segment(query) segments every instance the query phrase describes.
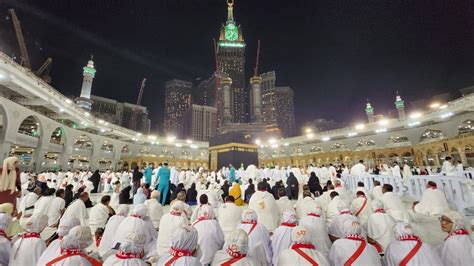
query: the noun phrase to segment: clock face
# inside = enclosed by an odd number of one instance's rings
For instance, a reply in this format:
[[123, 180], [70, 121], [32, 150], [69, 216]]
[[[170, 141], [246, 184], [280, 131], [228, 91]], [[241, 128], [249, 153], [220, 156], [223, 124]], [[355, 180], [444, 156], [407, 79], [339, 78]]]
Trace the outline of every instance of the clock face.
[[234, 24], [230, 23], [231, 24], [226, 25], [225, 30], [225, 36], [226, 40], [231, 41], [236, 41], [238, 37], [238, 30], [236, 26]]

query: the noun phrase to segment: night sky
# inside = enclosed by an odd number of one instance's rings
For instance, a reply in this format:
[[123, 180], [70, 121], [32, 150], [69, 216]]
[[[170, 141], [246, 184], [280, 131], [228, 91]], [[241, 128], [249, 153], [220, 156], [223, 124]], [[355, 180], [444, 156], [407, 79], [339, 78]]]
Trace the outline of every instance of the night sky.
[[[383, 1], [379, 0], [365, 1], [332, 0], [328, 1], [304, 0], [235, 0], [234, 17], [242, 27], [247, 46], [247, 81], [255, 60], [257, 39], [261, 40], [260, 73], [275, 70], [277, 74], [277, 86], [291, 86], [295, 92], [296, 119], [298, 126], [311, 119], [322, 118], [351, 122], [363, 119], [366, 98], [370, 98], [376, 114], [385, 112], [392, 108], [397, 89], [406, 102], [445, 92], [455, 92], [460, 88], [474, 85], [474, 1]], [[97, 72], [91, 92], [96, 95], [135, 103], [142, 77], [148, 77], [143, 104], [150, 109], [153, 128], [163, 123], [164, 81], [174, 78], [192, 80], [209, 77], [215, 68], [212, 39], [218, 38], [220, 26], [227, 18], [226, 0], [0, 0], [0, 50], [20, 56], [11, 21], [7, 19], [7, 8], [14, 7], [21, 21], [33, 66], [37, 69], [48, 56], [53, 57], [52, 76], [54, 86], [67, 96], [79, 96], [82, 79], [82, 68], [93, 53]]]

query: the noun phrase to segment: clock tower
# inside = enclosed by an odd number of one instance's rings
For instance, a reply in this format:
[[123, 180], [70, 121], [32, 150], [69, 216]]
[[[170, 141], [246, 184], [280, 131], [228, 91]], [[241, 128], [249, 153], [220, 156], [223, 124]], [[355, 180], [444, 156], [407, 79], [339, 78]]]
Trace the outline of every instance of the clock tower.
[[234, 22], [233, 9], [234, 0], [227, 0], [228, 12], [226, 24], [221, 26], [220, 35], [217, 44], [217, 55], [219, 71], [226, 74], [231, 79], [230, 98], [230, 121], [226, 122], [235, 123], [244, 123], [248, 122], [249, 112], [249, 93], [245, 85], [245, 44], [242, 33], [241, 27]]

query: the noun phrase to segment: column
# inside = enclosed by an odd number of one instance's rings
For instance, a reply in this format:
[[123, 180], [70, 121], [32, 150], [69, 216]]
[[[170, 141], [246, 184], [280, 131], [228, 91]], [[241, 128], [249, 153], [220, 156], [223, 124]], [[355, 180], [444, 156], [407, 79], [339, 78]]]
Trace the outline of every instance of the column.
[[251, 121], [255, 123], [261, 123], [262, 121], [262, 113], [261, 108], [262, 110], [261, 93], [261, 88], [262, 78], [257, 76], [255, 76], [250, 79], [251, 89]]
[[231, 110], [231, 96], [230, 87], [232, 83], [232, 79], [227, 77], [222, 79], [223, 97], [222, 104], [223, 102], [223, 124], [228, 124], [230, 123], [232, 119]]

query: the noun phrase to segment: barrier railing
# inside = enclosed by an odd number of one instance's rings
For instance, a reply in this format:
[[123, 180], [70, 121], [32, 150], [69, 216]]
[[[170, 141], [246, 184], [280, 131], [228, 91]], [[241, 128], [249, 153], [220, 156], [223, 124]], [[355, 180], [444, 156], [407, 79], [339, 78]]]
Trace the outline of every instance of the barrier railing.
[[372, 181], [376, 180], [383, 184], [390, 184], [394, 187], [394, 192], [401, 196], [407, 193], [412, 198], [417, 201], [421, 200], [423, 193], [426, 189], [426, 185], [430, 181], [436, 182], [438, 189], [443, 191], [449, 203], [454, 206], [460, 211], [462, 211], [467, 208], [474, 207], [474, 201], [471, 182], [474, 172], [470, 171], [465, 171], [463, 176], [446, 176], [438, 175], [434, 176], [420, 175], [409, 177], [407, 181], [399, 177], [375, 175], [359, 176], [349, 175], [343, 176], [343, 179], [349, 189], [355, 192], [358, 182], [363, 182], [366, 189], [371, 190], [374, 186]]

